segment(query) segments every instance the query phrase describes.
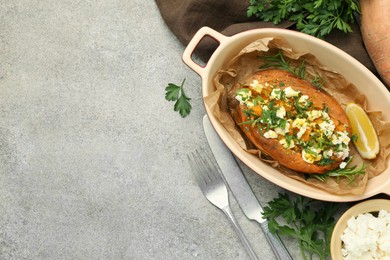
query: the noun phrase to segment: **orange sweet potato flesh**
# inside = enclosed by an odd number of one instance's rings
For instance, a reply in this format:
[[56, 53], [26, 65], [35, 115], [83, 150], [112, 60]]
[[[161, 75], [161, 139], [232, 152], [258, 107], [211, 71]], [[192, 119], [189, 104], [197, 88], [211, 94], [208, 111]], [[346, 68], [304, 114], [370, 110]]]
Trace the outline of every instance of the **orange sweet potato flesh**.
[[361, 31], [364, 44], [368, 53], [385, 85], [390, 89], [390, 39], [389, 35], [390, 25], [390, 0], [360, 0], [361, 16]]
[[[320, 174], [338, 167], [341, 163], [341, 159], [337, 160], [332, 164], [323, 166], [303, 161], [301, 153], [286, 149], [281, 145], [277, 139], [268, 139], [259, 133], [258, 127], [247, 127], [249, 125], [239, 124], [248, 120], [244, 112], [246, 106], [239, 103], [235, 98], [236, 89], [243, 87], [241, 84], [237, 84], [228, 92], [228, 105], [232, 116], [235, 121], [249, 141], [261, 151], [270, 156], [284, 166], [295, 171], [311, 174]], [[349, 120], [343, 109], [335, 99], [325, 92], [313, 86], [308, 82], [297, 77], [286, 71], [280, 70], [264, 70], [256, 73], [244, 81], [247, 83], [257, 80], [260, 84], [272, 83], [278, 86], [281, 81], [285, 85], [279, 88], [283, 89], [289, 86], [296, 91], [300, 91], [304, 95], [308, 95], [313, 104], [316, 109], [322, 109], [325, 103], [329, 109], [328, 113], [330, 117], [335, 124], [337, 128], [345, 125], [349, 126]], [[347, 126], [347, 131], [352, 131]]]

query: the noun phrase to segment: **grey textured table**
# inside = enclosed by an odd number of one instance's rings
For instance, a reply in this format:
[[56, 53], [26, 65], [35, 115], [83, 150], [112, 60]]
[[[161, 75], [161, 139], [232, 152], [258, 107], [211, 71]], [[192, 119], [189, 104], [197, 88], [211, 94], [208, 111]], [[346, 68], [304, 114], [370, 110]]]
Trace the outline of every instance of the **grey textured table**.
[[[22, 1], [1, 1], [0, 16], [0, 245], [0, 259], [248, 259], [245, 251], [225, 216], [204, 198], [186, 161], [186, 153], [198, 147], [208, 148], [201, 124], [204, 113], [201, 96], [201, 78], [182, 63], [181, 56], [184, 48], [165, 25], [154, 2], [150, 0], [84, 1]], [[183, 78], [187, 78], [186, 89], [192, 100], [193, 109], [189, 117], [182, 119], [173, 109], [173, 104], [164, 100], [165, 88], [168, 82], [180, 83]], [[273, 259], [273, 255], [258, 225], [247, 220], [231, 196], [232, 210], [261, 259]], [[259, 200], [264, 203], [275, 197], [280, 189], [242, 166]], [[298, 244], [292, 241], [284, 240], [294, 257], [299, 257]]]

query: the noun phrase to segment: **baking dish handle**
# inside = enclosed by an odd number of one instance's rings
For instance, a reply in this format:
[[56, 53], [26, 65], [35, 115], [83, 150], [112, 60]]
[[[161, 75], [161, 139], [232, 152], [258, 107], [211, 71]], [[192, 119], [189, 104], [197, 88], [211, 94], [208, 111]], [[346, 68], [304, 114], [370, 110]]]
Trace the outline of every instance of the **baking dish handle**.
[[202, 28], [198, 30], [189, 43], [184, 51], [182, 58], [183, 62], [198, 74], [202, 76], [203, 72], [207, 66], [207, 64], [203, 66], [199, 64], [194, 61], [192, 56], [196, 48], [200, 42], [205, 36], [209, 36], [215, 40], [219, 43], [219, 44], [218, 48], [221, 44], [227, 37], [216, 31], [208, 27], [202, 27]]

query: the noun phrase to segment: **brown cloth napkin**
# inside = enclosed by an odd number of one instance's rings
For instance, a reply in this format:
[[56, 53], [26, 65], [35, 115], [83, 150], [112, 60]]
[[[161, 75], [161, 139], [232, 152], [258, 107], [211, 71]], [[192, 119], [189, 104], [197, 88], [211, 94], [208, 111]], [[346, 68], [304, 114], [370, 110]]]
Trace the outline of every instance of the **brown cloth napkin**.
[[[193, 36], [201, 27], [206, 26], [214, 29], [227, 36], [231, 36], [235, 34], [246, 30], [258, 28], [287, 28], [295, 31], [294, 23], [288, 21], [275, 25], [270, 22], [265, 22], [257, 21], [256, 18], [247, 18], [246, 11], [249, 4], [249, 0], [155, 0], [162, 17], [170, 29], [183, 44], [187, 45]], [[352, 24], [353, 33], [346, 33], [336, 30], [326, 37], [324, 40], [340, 48], [355, 58], [373, 72], [377, 73], [365, 49], [358, 24]], [[202, 41], [195, 51], [202, 60], [206, 62], [216, 47], [215, 43], [208, 41]]]

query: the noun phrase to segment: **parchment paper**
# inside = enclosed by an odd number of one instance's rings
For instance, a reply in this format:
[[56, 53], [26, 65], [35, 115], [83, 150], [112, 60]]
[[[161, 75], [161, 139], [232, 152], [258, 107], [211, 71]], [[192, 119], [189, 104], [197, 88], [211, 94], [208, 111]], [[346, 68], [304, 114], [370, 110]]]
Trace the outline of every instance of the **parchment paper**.
[[[382, 173], [387, 167], [387, 159], [390, 153], [390, 122], [384, 122], [381, 111], [371, 111], [367, 110], [366, 97], [360, 93], [354, 85], [346, 81], [344, 77], [335, 71], [320, 64], [316, 58], [309, 53], [300, 53], [293, 50], [283, 39], [279, 38], [268, 37], [257, 40], [247, 46], [222, 69], [217, 72], [213, 80], [216, 90], [205, 98], [205, 103], [209, 107], [216, 117], [227, 130], [234, 140], [245, 150], [249, 153], [258, 155], [259, 159], [270, 165], [289, 177], [334, 194], [343, 195], [349, 194], [356, 195], [364, 193], [367, 183], [369, 179]], [[344, 177], [341, 178], [331, 177], [324, 182], [314, 178], [307, 178], [307, 175], [293, 171], [282, 166], [275, 160], [263, 154], [250, 143], [240, 131], [236, 124], [230, 115], [227, 103], [227, 94], [230, 89], [237, 84], [244, 81], [248, 76], [256, 72], [264, 62], [260, 57], [266, 55], [268, 56], [276, 53], [280, 49], [284, 56], [289, 58], [291, 66], [296, 67], [304, 60], [306, 65], [307, 80], [311, 80], [318, 75], [324, 80], [324, 90], [330, 94], [345, 108], [346, 104], [353, 102], [362, 106], [368, 114], [377, 132], [380, 143], [380, 154], [373, 160], [366, 160], [362, 158], [356, 150], [351, 141], [350, 148], [350, 155], [353, 156], [353, 160], [348, 167], [366, 165], [366, 174], [362, 175], [357, 175], [352, 182], [348, 179]]]

